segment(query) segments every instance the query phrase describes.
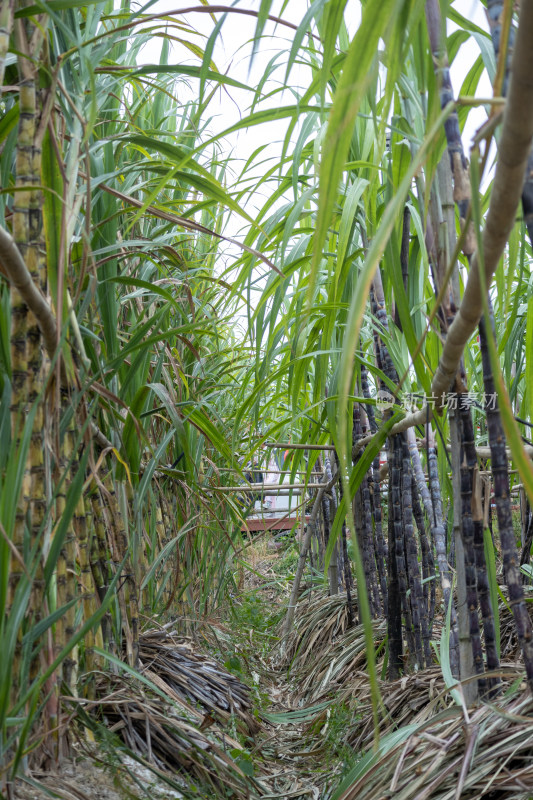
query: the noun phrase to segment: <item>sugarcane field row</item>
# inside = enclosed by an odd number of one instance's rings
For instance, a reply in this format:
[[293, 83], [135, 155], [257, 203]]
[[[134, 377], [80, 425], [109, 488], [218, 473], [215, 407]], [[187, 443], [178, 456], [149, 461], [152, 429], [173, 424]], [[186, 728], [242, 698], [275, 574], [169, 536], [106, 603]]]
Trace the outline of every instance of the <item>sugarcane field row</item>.
[[532, 800], [533, 788], [533, 1], [254, 0], [226, 5], [94, 0], [0, 0], [0, 800], [101, 800], [198, 798], [248, 800]]

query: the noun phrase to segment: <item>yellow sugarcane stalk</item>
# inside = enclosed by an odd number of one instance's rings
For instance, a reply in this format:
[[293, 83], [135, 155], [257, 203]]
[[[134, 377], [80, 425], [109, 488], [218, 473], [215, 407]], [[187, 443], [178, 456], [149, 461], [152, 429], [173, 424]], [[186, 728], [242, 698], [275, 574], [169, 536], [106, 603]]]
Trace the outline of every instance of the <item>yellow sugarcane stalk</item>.
[[[84, 614], [84, 620], [88, 620], [96, 609], [94, 583], [89, 560], [89, 539], [88, 524], [92, 522], [92, 515], [87, 517], [85, 501], [82, 495], [77, 504], [74, 519], [74, 528], [76, 536], [78, 558], [80, 571], [80, 591], [82, 599]], [[95, 634], [94, 629], [90, 629], [85, 636], [84, 642], [85, 648], [85, 671], [90, 673], [94, 668], [94, 656]]]
[[0, 5], [0, 86], [3, 86], [6, 59], [9, 48], [9, 42], [13, 24], [14, 0], [1, 0]]
[[[93, 513], [94, 533], [90, 551], [91, 567], [99, 599], [102, 601], [106, 593], [110, 578], [109, 563], [118, 561], [118, 555], [115, 556], [112, 550], [113, 544], [108, 545], [106, 524], [100, 492], [94, 487], [90, 495], [90, 501]], [[113, 637], [110, 613], [106, 612], [102, 619], [101, 634], [104, 646], [116, 655], [116, 647]]]
[[123, 617], [122, 622], [128, 662], [131, 666], [136, 666], [138, 661], [139, 641], [138, 642], [139, 630], [138, 601], [137, 589], [130, 552], [128, 538], [122, 514], [118, 503], [114, 483], [109, 472], [104, 482], [107, 494], [107, 510], [109, 514], [109, 518], [114, 534], [120, 561], [125, 558], [124, 565], [125, 572], [123, 589], [118, 594], [119, 603]]
[[[162, 493], [159, 490], [159, 503], [162, 509], [163, 523], [164, 534], [163, 537], [163, 547], [171, 540], [171, 525], [167, 502]], [[172, 580], [167, 580], [164, 589], [163, 598], [164, 606], [167, 607], [172, 598], [172, 587], [173, 583]], [[169, 571], [168, 562], [165, 565], [165, 571]]]
[[[13, 208], [13, 238], [23, 258], [28, 258], [30, 235], [29, 214], [30, 196], [29, 187], [33, 181], [32, 149], [35, 129], [35, 113], [36, 103], [34, 80], [21, 81], [19, 97], [20, 114], [15, 166], [16, 191]], [[20, 435], [26, 416], [29, 393], [29, 382], [27, 353], [28, 309], [18, 291], [11, 286], [11, 330], [10, 334], [12, 385], [11, 404], [10, 408], [13, 443], [20, 444]], [[12, 542], [18, 557], [13, 555], [11, 559], [7, 603], [8, 615], [14, 603], [15, 592], [23, 569], [22, 557], [24, 545], [26, 518], [31, 490], [31, 479], [28, 459], [25, 466], [20, 494], [18, 498], [12, 537]], [[17, 698], [20, 661], [20, 643], [15, 650], [12, 674], [12, 698]]]
[[[77, 596], [76, 558], [76, 533], [72, 517], [69, 521], [64, 540], [59, 555], [56, 572], [57, 576], [57, 601], [58, 607], [67, 604]], [[59, 479], [63, 478], [61, 487], [56, 498], [56, 520], [61, 520], [66, 512], [66, 492], [70, 484], [72, 476], [70, 462], [74, 454], [76, 437], [74, 415], [69, 422], [60, 446], [59, 464], [62, 475], [58, 476]], [[63, 614], [58, 623], [56, 634], [56, 647], [59, 652], [71, 639], [75, 632], [75, 622], [76, 608], [75, 603]], [[78, 661], [77, 646], [70, 653], [63, 663], [63, 678], [70, 691], [74, 693], [75, 689]], [[63, 415], [66, 409], [66, 402], [64, 397], [61, 405]]]

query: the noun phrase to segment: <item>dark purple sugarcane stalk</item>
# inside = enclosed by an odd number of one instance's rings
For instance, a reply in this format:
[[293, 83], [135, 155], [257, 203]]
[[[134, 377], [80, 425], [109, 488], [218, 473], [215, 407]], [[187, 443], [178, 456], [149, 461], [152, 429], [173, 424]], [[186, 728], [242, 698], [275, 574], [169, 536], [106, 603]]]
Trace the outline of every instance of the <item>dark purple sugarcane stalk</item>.
[[[408, 288], [409, 254], [410, 219], [411, 218], [409, 206], [405, 205], [403, 215], [402, 234], [400, 252], [400, 264], [404, 289], [407, 296]], [[400, 331], [403, 331], [399, 314], [396, 306], [394, 320], [396, 325]]]
[[[387, 586], [387, 562], [388, 552], [387, 543], [383, 534], [382, 519], [381, 495], [380, 460], [378, 452], [372, 464], [372, 476], [373, 480], [372, 491], [372, 509], [375, 557], [379, 579], [382, 606], [384, 615], [387, 616], [388, 591]], [[366, 399], [370, 399], [370, 393], [366, 368], [362, 362], [360, 373], [362, 394]], [[378, 428], [375, 418], [374, 407], [368, 403], [366, 410], [371, 433], [376, 433]]]
[[394, 557], [395, 549], [394, 513], [392, 486], [392, 455], [389, 448], [390, 464], [390, 476], [388, 498], [388, 551], [391, 556], [388, 560], [388, 584], [389, 604], [387, 616], [387, 628], [389, 653], [388, 674], [389, 680], [393, 681], [400, 677], [403, 666], [403, 651], [402, 620], [399, 582], [396, 558]]
[[367, 479], [365, 475], [354, 499], [354, 518], [357, 538], [364, 569], [366, 590], [371, 614], [376, 619], [380, 614], [381, 608], [376, 571], [373, 567], [374, 556], [372, 542], [371, 513], [370, 500]]
[[[416, 498], [413, 502], [413, 510], [415, 510], [415, 503], [419, 503], [420, 494], [432, 533], [432, 539], [436, 548], [435, 531], [437, 520], [442, 518], [442, 503], [440, 507], [440, 517], [436, 512], [431, 494], [426, 481], [417, 445], [415, 431], [411, 428], [406, 432], [413, 473], [413, 480], [417, 488]], [[429, 566], [429, 575], [435, 576], [435, 565], [432, 546], [427, 539], [424, 526], [419, 526], [422, 553], [427, 550], [427, 558]], [[443, 592], [445, 599], [445, 609], [447, 607], [451, 593], [451, 581], [449, 567], [445, 559], [444, 563], [439, 563], [439, 570], [441, 574], [441, 585], [442, 583], [442, 569], [446, 567], [446, 573], [444, 577]], [[435, 581], [431, 581], [432, 587], [430, 605], [429, 619], [433, 620], [435, 601]], [[439, 491], [440, 498], [440, 486], [437, 482]]]
[[[484, 621], [485, 640], [487, 651], [487, 666], [491, 669], [498, 659], [494, 638], [494, 629], [484, 554], [482, 520], [469, 520], [465, 513], [465, 501], [463, 496], [463, 530], [466, 534], [466, 540], [470, 542], [470, 526], [472, 526], [472, 547], [474, 553], [480, 604]], [[462, 228], [467, 213], [470, 194], [467, 163], [464, 154], [457, 120], [452, 114], [445, 126], [454, 182], [454, 198], [459, 209]], [[441, 107], [453, 99], [453, 95], [446, 56], [442, 49], [440, 12], [438, 0], [427, 0], [426, 7], [427, 25], [436, 68], [437, 76], [441, 81]], [[530, 240], [533, 244], [533, 159], [531, 155], [527, 166], [522, 201]], [[503, 3], [488, 0], [487, 11], [495, 51], [498, 58], [501, 42]], [[472, 423], [462, 413], [463, 443], [474, 450]], [[506, 93], [508, 84], [510, 57], [515, 32], [511, 29], [505, 74], [502, 90]], [[463, 250], [469, 259], [474, 249], [470, 233], [466, 238]], [[463, 536], [465, 547], [465, 564], [471, 561], [472, 553]], [[468, 583], [471, 579], [471, 570], [467, 567], [467, 593], [471, 598], [472, 588]], [[505, 441], [500, 421], [500, 437], [505, 451]], [[462, 470], [462, 494], [467, 492]], [[474, 651], [475, 669], [479, 671], [478, 657]], [[466, 459], [473, 463], [478, 460], [467, 454]], [[470, 608], [470, 617], [473, 624], [473, 614]], [[473, 649], [478, 646], [473, 639]], [[508, 484], [507, 463], [505, 469]], [[472, 484], [470, 484], [470, 495], [472, 495]]]
[[372, 600], [377, 617], [381, 616], [383, 612], [383, 608], [379, 590], [378, 576], [375, 555], [375, 551], [373, 539], [372, 520], [372, 509], [371, 496], [369, 484], [369, 473], [363, 479], [361, 486], [361, 493], [363, 517], [364, 521], [363, 525], [365, 540], [365, 548], [368, 552], [369, 568], [370, 566], [369, 578]]
[[[388, 331], [388, 320], [380, 269], [378, 268], [374, 276], [371, 294], [371, 304], [372, 312], [376, 320], [381, 326], [383, 330]], [[374, 342], [376, 350], [379, 355], [378, 360], [378, 365], [390, 381], [394, 384], [398, 384], [398, 377], [397, 372], [388, 350], [388, 349], [376, 329], [374, 332]]]
[[[463, 445], [465, 458], [468, 465], [472, 465], [472, 482], [471, 513], [473, 529], [473, 545], [478, 599], [483, 622], [483, 629], [488, 671], [498, 671], [500, 666], [496, 643], [493, 611], [491, 602], [485, 555], [483, 531], [483, 515], [481, 499], [481, 489], [477, 457], [475, 446], [471, 409], [459, 409], [464, 434]], [[493, 676], [488, 678], [488, 687], [490, 697], [494, 695], [500, 682], [499, 678]], [[465, 547], [465, 564], [467, 556]]]
[[[520, 560], [521, 565], [530, 563], [531, 552], [531, 548], [533, 543], [533, 514], [531, 514], [529, 518], [528, 526], [527, 528], [521, 555]], [[528, 580], [524, 574], [522, 581], [524, 583]]]
[[[522, 551], [520, 561], [521, 566], [525, 562], [523, 561], [525, 545], [527, 540], [531, 525], [532, 516], [530, 512], [531, 511], [528, 496], [525, 494], [524, 489], [521, 489], [521, 543]], [[522, 582], [526, 584], [526, 576], [522, 575]]]
[[412, 472], [412, 499], [413, 517], [415, 521], [419, 535], [422, 560], [422, 572], [424, 580], [423, 587], [424, 605], [427, 610], [430, 633], [435, 609], [435, 564], [432, 550], [427, 535], [424, 519], [414, 472]]
[[[454, 107], [444, 126], [453, 181], [453, 197], [458, 210], [462, 230], [464, 230], [471, 196], [468, 163], [465, 157], [457, 113]], [[454, 99], [446, 49], [445, 31], [441, 28], [441, 12], [438, 0], [426, 0], [426, 20], [436, 77], [439, 88], [441, 109]], [[467, 584], [466, 588], [470, 631], [474, 630], [474, 637], [472, 644], [474, 651], [474, 668], [478, 674], [483, 665], [483, 661], [477, 616], [477, 597], [473, 593], [476, 589], [476, 569], [473, 551], [473, 529], [471, 517], [465, 520], [463, 513], [463, 521], [470, 549], [465, 548], [465, 569]], [[444, 525], [435, 525], [434, 531], [437, 560], [442, 575], [450, 574], [446, 556], [446, 537]], [[459, 626], [452, 625], [450, 644], [450, 663], [455, 675], [458, 675], [459, 657]], [[463, 238], [463, 251], [469, 261], [476, 248], [476, 239], [471, 225]], [[461, 493], [467, 493], [467, 477], [461, 472]], [[428, 470], [432, 472], [438, 483], [438, 472], [428, 464]], [[457, 619], [452, 605], [452, 620]], [[461, 500], [462, 509], [466, 502]], [[471, 600], [475, 609], [469, 606]], [[460, 537], [463, 538], [463, 526]], [[478, 687], [482, 690], [482, 681]], [[477, 634], [475, 631], [477, 621]]]
[[427, 606], [424, 602], [418, 555], [418, 550], [414, 533], [412, 501], [412, 489], [413, 479], [408, 446], [404, 435], [402, 445], [402, 476], [401, 481], [403, 528], [407, 568], [410, 588], [410, 602], [413, 625], [416, 658], [420, 669], [431, 664], [431, 654]]
[[374, 523], [374, 548], [380, 586], [383, 614], [387, 617], [388, 601], [387, 572], [388, 552], [388, 545], [383, 533], [381, 494], [379, 460], [378, 456], [377, 465], [375, 460], [373, 464], [373, 487], [372, 500], [373, 504], [372, 511]]
[[[366, 588], [372, 615], [376, 618], [380, 615], [382, 609], [379, 593], [377, 574], [372, 537], [372, 521], [370, 495], [367, 476], [364, 476], [354, 498], [354, 517], [359, 546], [362, 557], [365, 576]], [[363, 434], [361, 422], [361, 409], [359, 403], [354, 403], [353, 416], [353, 444], [357, 443]]]
[[[344, 576], [344, 580], [347, 598], [348, 627], [353, 627], [355, 623], [355, 617], [351, 590], [353, 585], [352, 573], [347, 548], [347, 535], [346, 522], [344, 518], [343, 522], [341, 535], [342, 557], [342, 561]], [[342, 481], [339, 481], [339, 495], [341, 503], [343, 496], [343, 488]], [[335, 456], [337, 464], [337, 472], [339, 469], [338, 454], [335, 451]]]
[[[411, 658], [416, 658], [417, 652], [413, 627], [413, 623], [408, 593], [409, 588], [405, 555], [404, 524], [402, 509], [402, 469], [403, 465], [402, 456], [402, 433], [391, 437], [392, 462], [390, 470], [390, 490], [392, 497], [394, 548], [390, 553], [390, 558], [396, 561], [397, 576], [401, 607], [403, 614], [407, 642]], [[389, 596], [389, 610], [390, 612], [393, 599]]]
[[[459, 210], [461, 230], [464, 226], [471, 197], [468, 163], [464, 153], [457, 112], [455, 107], [448, 117], [444, 125], [454, 185], [454, 200]], [[439, 88], [441, 109], [455, 100], [450, 75], [449, 66], [441, 24], [441, 10], [438, 0], [426, 0], [425, 10], [427, 27], [433, 58], [435, 74]], [[475, 233], [470, 229], [464, 240], [463, 251], [468, 258], [474, 253], [476, 246]]]
[[430, 523], [434, 518], [434, 510], [430, 490], [427, 485], [417, 445], [416, 434], [414, 428], [409, 428], [406, 432], [409, 451], [413, 470], [413, 474], [416, 481], [418, 490], [427, 516]]
[[450, 667], [454, 677], [459, 678], [460, 671], [459, 666], [459, 638], [457, 614], [452, 594], [451, 572], [446, 553], [446, 534], [443, 515], [442, 500], [438, 470], [438, 466], [434, 444], [431, 440], [432, 432], [428, 429], [427, 434], [429, 439], [428, 452], [428, 477], [432, 511], [432, 537], [434, 541], [443, 595], [445, 616], [451, 603], [450, 622]]
[[[458, 393], [458, 399], [461, 441], [461, 535], [464, 551], [466, 594], [474, 669], [478, 675], [482, 675], [484, 671], [483, 653], [479, 626], [476, 559], [474, 545], [474, 523], [472, 515], [473, 485], [474, 470], [477, 466], [477, 458], [475, 450], [474, 435], [471, 412], [466, 394]], [[487, 692], [487, 684], [485, 678], [479, 678], [478, 686], [481, 697]]]
[[[355, 618], [352, 594], [353, 581], [347, 548], [347, 534], [346, 523], [344, 520], [342, 528], [342, 558], [344, 577], [344, 581], [347, 598], [348, 620], [348, 627], [353, 627], [356, 621]], [[342, 500], [342, 490], [340, 482], [339, 485], [339, 489]]]
[[[372, 616], [376, 617], [376, 610], [371, 585], [371, 580], [370, 555], [368, 551], [368, 536], [365, 530], [365, 523], [364, 514], [362, 506], [362, 497], [361, 486], [359, 486], [356, 492], [353, 503], [355, 530], [357, 538], [364, 571], [366, 588], [369, 605]], [[352, 448], [362, 437], [362, 433], [359, 404], [354, 402], [353, 411]]]
[[[362, 396], [369, 401], [371, 399], [368, 379], [368, 375], [366, 367], [362, 360], [363, 354], [360, 349], [361, 364], [360, 362], [360, 377]], [[376, 421], [374, 407], [371, 403], [365, 404], [365, 409], [367, 416], [371, 433], [377, 432], [378, 427]]]
[[[474, 545], [476, 565], [478, 597], [482, 616], [485, 645], [487, 671], [499, 671], [500, 665], [496, 641], [493, 611], [491, 601], [484, 547], [483, 520], [477, 519], [474, 523]], [[498, 687], [501, 682], [499, 676], [488, 676], [489, 696], [494, 697], [498, 692]]]
[[[487, 336], [494, 335], [493, 329], [488, 332], [485, 318], [483, 316], [479, 325], [482, 358], [488, 435], [491, 457], [494, 494], [503, 561], [504, 574], [507, 585], [509, 600], [513, 614], [519, 642], [522, 651], [529, 687], [533, 691], [533, 635], [531, 622], [524, 598], [519, 559], [513, 525], [512, 517], [508, 462], [506, 451], [506, 442], [500, 415], [492, 370], [488, 351]], [[493, 321], [491, 316], [490, 322], [492, 327]]]
[[[389, 550], [389, 563], [395, 559], [399, 596], [404, 622], [407, 643], [411, 657], [422, 663], [420, 643], [417, 648], [413, 626], [406, 561], [405, 552], [406, 547], [402, 499], [403, 442], [406, 434], [399, 434], [389, 439], [389, 453], [391, 457], [389, 468], [389, 481], [392, 500], [393, 526], [393, 550]], [[380, 270], [375, 273], [371, 297], [373, 314], [384, 330], [388, 330], [388, 322]], [[393, 384], [398, 384], [398, 376], [387, 347], [381, 338], [375, 333], [375, 346], [378, 353], [382, 371]], [[393, 608], [394, 602], [398, 603], [397, 596], [394, 600], [389, 586], [388, 613], [393, 616], [398, 612]], [[412, 511], [411, 513], [411, 531], [412, 529]], [[409, 485], [411, 480], [409, 471]], [[390, 626], [394, 624], [391, 619]]]
[[[487, 0], [486, 14], [488, 21], [496, 59], [496, 62], [499, 57], [501, 46], [501, 40], [504, 4], [501, 0]], [[507, 44], [507, 49], [505, 61], [505, 69], [501, 91], [503, 97], [507, 96], [510, 74], [511, 58], [514, 47], [515, 35], [515, 30], [511, 23]]]

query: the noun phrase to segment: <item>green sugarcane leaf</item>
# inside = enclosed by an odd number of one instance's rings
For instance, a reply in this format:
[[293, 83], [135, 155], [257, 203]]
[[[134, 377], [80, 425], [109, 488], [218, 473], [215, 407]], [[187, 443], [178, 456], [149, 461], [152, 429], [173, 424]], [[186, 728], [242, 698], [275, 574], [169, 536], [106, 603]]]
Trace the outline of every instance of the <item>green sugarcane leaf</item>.
[[320, 167], [320, 193], [313, 252], [313, 257], [307, 292], [307, 302], [310, 306], [334, 205], [337, 195], [339, 182], [346, 163], [349, 147], [353, 132], [352, 128], [368, 85], [373, 76], [372, 65], [376, 64], [376, 58], [380, 37], [386, 40], [391, 20], [395, 17], [397, 5], [393, 0], [385, 0], [381, 3], [367, 3], [364, 9], [361, 23], [347, 53], [342, 74], [335, 93], [322, 149], [322, 159]]
[[525, 371], [525, 392], [524, 396], [525, 412], [530, 422], [533, 422], [533, 297], [529, 297], [527, 305], [526, 338], [524, 343], [525, 351], [525, 360], [526, 364]]
[[[138, 480], [140, 466], [144, 449], [144, 442], [139, 439], [139, 430], [144, 434], [141, 421], [142, 413], [145, 409], [150, 392], [149, 386], [141, 386], [137, 391], [128, 409], [128, 415], [123, 429], [121, 454], [122, 458], [118, 460], [116, 468], [116, 481], [124, 481], [127, 476], [129, 480], [131, 476]], [[125, 463], [129, 467], [127, 475]]]
[[496, 554], [490, 530], [487, 528], [484, 529], [484, 547], [487, 570], [487, 577], [489, 585], [489, 590], [494, 619], [495, 640], [498, 656], [500, 659], [500, 617], [498, 611], [499, 600], [498, 589]]

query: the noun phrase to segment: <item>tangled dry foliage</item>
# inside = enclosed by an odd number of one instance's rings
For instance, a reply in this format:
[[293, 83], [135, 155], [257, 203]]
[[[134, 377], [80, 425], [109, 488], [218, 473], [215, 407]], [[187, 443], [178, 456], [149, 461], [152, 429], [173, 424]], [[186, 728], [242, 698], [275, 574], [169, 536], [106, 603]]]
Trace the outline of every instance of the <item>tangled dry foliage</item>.
[[286, 663], [294, 669], [299, 664], [306, 661], [311, 652], [321, 652], [345, 633], [348, 628], [348, 612], [345, 594], [340, 594], [328, 596], [325, 592], [320, 592], [312, 597], [300, 601], [297, 605], [294, 623], [294, 627], [285, 641], [284, 658]]
[[251, 739], [262, 727], [253, 714], [253, 704], [248, 687], [213, 659], [201, 653], [191, 640], [179, 637], [171, 630], [159, 628], [147, 631], [139, 638], [140, 676], [131, 673], [99, 675], [95, 701], [76, 703], [83, 722], [101, 741], [104, 728], [123, 742], [115, 751], [120, 761], [129, 756], [148, 769], [169, 787], [180, 792], [180, 796], [199, 796], [200, 789], [217, 797], [242, 798], [265, 794], [258, 782], [241, 769], [244, 747], [237, 737]]
[[213, 791], [216, 796], [224, 796], [225, 787], [232, 790], [231, 796], [238, 798], [249, 796], [250, 778], [243, 773], [229, 752], [243, 749], [239, 743], [215, 726], [212, 715], [206, 714], [203, 723], [198, 720], [197, 716], [185, 710], [183, 714], [178, 713], [175, 706], [144, 690], [137, 680], [126, 677], [116, 677], [107, 682], [108, 694], [100, 698], [96, 706], [98, 715], [105, 723], [106, 727], [121, 738], [130, 754], [157, 773], [171, 785], [184, 791], [196, 784]]
[[[284, 656], [285, 662], [297, 684], [297, 701], [312, 703], [330, 696], [352, 680], [357, 671], [364, 669], [366, 661], [366, 648], [363, 625], [359, 625], [349, 628], [346, 595], [327, 596], [320, 592], [311, 600], [300, 602], [296, 610], [294, 628], [287, 641]], [[386, 633], [385, 621], [381, 620], [374, 623], [374, 641], [378, 659], [381, 652]]]
[[[385, 735], [406, 725], [422, 723], [434, 717], [442, 711], [454, 706], [454, 702], [450, 690], [446, 687], [440, 666], [434, 666], [420, 672], [406, 675], [393, 682], [380, 681], [380, 685], [383, 707], [380, 717], [380, 735]], [[338, 700], [354, 711], [353, 720], [349, 727], [343, 740], [357, 752], [371, 746], [374, 734], [371, 702], [368, 691], [365, 687], [365, 673], [358, 673], [350, 683], [338, 694]], [[503, 664], [500, 673], [503, 686], [507, 687], [515, 683], [520, 684], [524, 677], [523, 668], [513, 664]]]
[[[365, 671], [365, 647], [362, 627], [347, 628], [346, 596], [319, 597], [301, 604], [296, 612], [295, 629], [287, 647], [287, 657], [298, 687], [292, 708], [299, 706], [304, 737], [322, 737], [336, 705], [352, 711], [352, 721], [348, 722], [343, 741], [354, 753], [361, 752], [361, 773], [354, 772], [352, 786], [343, 793], [334, 795], [336, 799], [401, 797], [406, 799], [445, 798], [461, 797], [530, 798], [533, 781], [533, 745], [528, 741], [533, 731], [533, 720], [525, 715], [532, 707], [522, 693], [525, 687], [523, 665], [519, 663], [517, 645], [507, 633], [506, 616], [502, 616], [502, 651], [515, 660], [503, 663], [501, 668], [502, 694], [495, 702], [475, 709], [470, 717], [456, 703], [445, 683], [440, 666], [409, 674], [393, 682], [379, 681], [383, 702], [379, 726], [383, 755], [373, 755], [374, 728], [368, 677]], [[382, 623], [376, 623], [374, 638], [378, 648], [386, 633]], [[306, 706], [310, 716], [305, 720]]]
[[[437, 665], [393, 682], [379, 681], [383, 704], [380, 715], [380, 751], [373, 751], [374, 732], [362, 626], [349, 628], [345, 594], [328, 598], [321, 593], [300, 600], [296, 610], [295, 627], [282, 662], [278, 647], [269, 655], [249, 653], [269, 699], [268, 710], [254, 711], [254, 699], [248, 687], [202, 651], [194, 640], [178, 636], [169, 626], [144, 632], [140, 640], [141, 679], [132, 676], [106, 675], [97, 686], [98, 697], [93, 703], [79, 704], [87, 726], [105, 728], [123, 741], [116, 752], [121, 768], [121, 781], [130, 788], [135, 769], [145, 771], [135, 780], [137, 793], [144, 785], [153, 797], [306, 798], [344, 800], [397, 797], [412, 800], [456, 798], [459, 788], [467, 800], [484, 797], [505, 800], [526, 800], [533, 785], [533, 729], [532, 704], [523, 694], [523, 667], [517, 662], [502, 666], [502, 694], [494, 702], [466, 713], [454, 700]], [[338, 776], [342, 763], [338, 749], [353, 753], [354, 766], [344, 787]], [[330, 733], [340, 707], [345, 721], [332, 741]], [[376, 648], [385, 636], [384, 623], [375, 623]], [[63, 779], [62, 792], [65, 797], [81, 797], [80, 792], [68, 793], [73, 784]], [[502, 646], [507, 630], [502, 616]], [[44, 795], [27, 795], [28, 800], [40, 800]], [[202, 634], [208, 651], [211, 636]]]
[[525, 800], [530, 797], [533, 784], [533, 722], [531, 697], [522, 695], [501, 698], [497, 703], [483, 705], [470, 712], [456, 706], [443, 710], [422, 725], [414, 725], [404, 729], [405, 735], [398, 741], [383, 739], [378, 754], [370, 752], [360, 764], [359, 775], [355, 771], [350, 777], [350, 786], [335, 795], [336, 800], [375, 800], [392, 797], [398, 800], [431, 798], [435, 800], [451, 800], [460, 797], [470, 800]]
[[235, 718], [238, 730], [244, 735], [255, 735], [261, 727], [252, 712], [253, 708], [249, 688], [216, 661], [197, 651], [191, 640], [186, 640], [169, 631], [156, 629], [147, 632], [141, 636], [139, 653], [142, 666], [142, 673], [170, 697], [178, 702], [187, 701], [211, 716], [219, 723], [228, 724], [231, 717]]

